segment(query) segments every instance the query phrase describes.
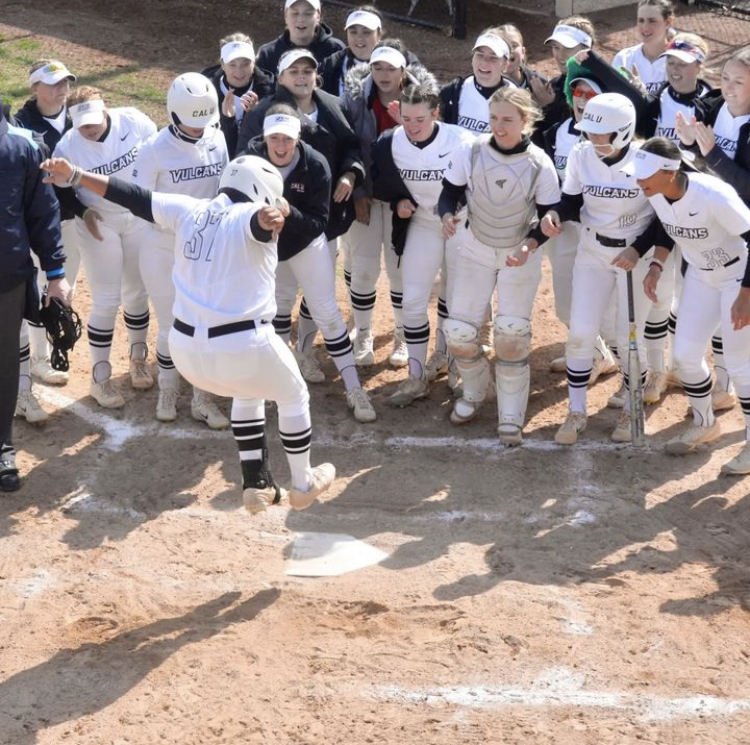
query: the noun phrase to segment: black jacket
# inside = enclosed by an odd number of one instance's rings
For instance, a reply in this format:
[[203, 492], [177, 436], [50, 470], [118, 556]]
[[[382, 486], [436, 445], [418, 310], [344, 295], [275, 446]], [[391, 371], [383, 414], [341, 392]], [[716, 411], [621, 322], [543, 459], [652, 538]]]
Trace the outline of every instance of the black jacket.
[[[303, 120], [301, 139], [326, 158], [332, 175], [332, 192], [338, 179], [350, 170], [355, 176], [355, 187], [363, 182], [365, 174], [359, 140], [344, 113], [341, 102], [338, 98], [317, 89], [313, 95], [318, 111], [318, 122], [314, 124], [305, 121], [300, 111], [300, 116]], [[264, 118], [269, 108], [276, 103], [285, 103], [297, 109], [295, 98], [280, 85], [274, 95], [263, 100], [244, 117], [240, 130], [237, 153], [241, 154], [245, 149], [249, 140], [262, 135]], [[336, 238], [347, 231], [356, 216], [352, 198], [338, 204], [331, 200], [328, 227], [325, 233], [329, 239]]]
[[555, 96], [554, 100], [547, 106], [543, 108], [543, 119], [536, 126], [531, 138], [534, 143], [541, 147], [544, 147], [544, 132], [551, 128], [554, 124], [558, 124], [568, 119], [572, 113], [568, 104], [566, 96], [566, 75], [559, 75], [549, 81]]
[[[333, 95], [339, 96], [343, 93], [345, 78], [347, 73], [358, 65], [366, 66], [369, 74], [369, 63], [357, 60], [348, 48], [344, 48], [328, 56], [319, 65], [318, 72], [322, 80], [321, 89]], [[418, 65], [422, 64], [414, 53], [407, 51], [405, 55], [408, 66]], [[343, 70], [346, 61], [346, 73]]]
[[[278, 63], [285, 52], [299, 47], [291, 42], [288, 30], [286, 30], [276, 39], [265, 44], [259, 49], [256, 59], [256, 65], [269, 73], [275, 78], [277, 73]], [[342, 41], [334, 37], [331, 27], [320, 21], [312, 42], [304, 48], [312, 53], [319, 64], [328, 56], [346, 47]]]
[[[325, 159], [307, 144], [301, 141], [298, 145], [299, 161], [294, 169], [285, 177], [283, 195], [290, 205], [290, 213], [279, 236], [278, 243], [278, 256], [280, 262], [287, 260], [300, 252], [325, 231], [327, 223], [331, 188], [331, 174]], [[258, 137], [249, 142], [246, 152], [269, 160], [267, 147], [262, 137]]]
[[[211, 80], [218, 94], [220, 117], [220, 127], [225, 137], [230, 160], [234, 158], [236, 153], [239, 130], [236, 118], [224, 116], [222, 112], [222, 106], [225, 96], [224, 89], [232, 89], [227, 83], [221, 65], [217, 64], [203, 70], [202, 74]], [[235, 95], [239, 97], [250, 89], [257, 95], [259, 100], [273, 94], [275, 90], [275, 81], [273, 77], [256, 65], [249, 85], [241, 89], [234, 89]]]

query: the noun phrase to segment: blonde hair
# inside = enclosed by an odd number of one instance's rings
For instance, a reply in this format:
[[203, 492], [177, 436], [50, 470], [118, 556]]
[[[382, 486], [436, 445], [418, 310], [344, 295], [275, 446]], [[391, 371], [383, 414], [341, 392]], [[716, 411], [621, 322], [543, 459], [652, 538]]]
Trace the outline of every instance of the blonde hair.
[[219, 41], [220, 48], [227, 44], [231, 42], [237, 42], [252, 43], [251, 39], [248, 35], [241, 32], [235, 32], [224, 37]]
[[493, 93], [489, 100], [489, 106], [495, 103], [508, 103], [516, 108], [524, 121], [523, 133], [529, 135], [533, 132], [535, 124], [543, 118], [542, 112], [527, 89], [522, 89], [508, 86], [504, 86]]
[[579, 29], [589, 35], [592, 41], [591, 48], [593, 49], [597, 42], [595, 29], [593, 23], [587, 18], [583, 16], [570, 16], [558, 22], [558, 25], [567, 25]]
[[708, 58], [709, 52], [709, 47], [706, 41], [701, 37], [699, 35], [687, 32], [679, 32], [670, 41], [677, 42], [684, 41], [697, 47], [702, 50], [707, 59]]
[[68, 108], [86, 101], [95, 100], [103, 100], [103, 96], [98, 88], [91, 86], [84, 85], [76, 88], [72, 91], [67, 101]]

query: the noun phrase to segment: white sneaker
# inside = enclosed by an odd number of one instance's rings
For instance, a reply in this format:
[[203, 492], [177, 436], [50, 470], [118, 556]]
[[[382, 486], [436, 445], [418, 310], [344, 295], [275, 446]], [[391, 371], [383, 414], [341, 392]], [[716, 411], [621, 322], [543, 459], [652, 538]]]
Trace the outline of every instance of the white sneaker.
[[146, 361], [139, 359], [130, 359], [129, 369], [132, 387], [137, 390], [148, 390], [154, 386], [154, 380], [150, 372]]
[[291, 507], [296, 510], [302, 510], [310, 506], [318, 496], [328, 490], [334, 481], [336, 474], [336, 469], [331, 463], [324, 463], [312, 469], [312, 483], [307, 491], [303, 491], [293, 488], [289, 491], [288, 496], [289, 502]]
[[721, 468], [721, 473], [727, 475], [742, 475], [750, 473], [750, 442], [746, 442], [743, 447], [736, 456], [726, 463]]
[[683, 455], [691, 452], [697, 449], [699, 445], [713, 441], [719, 438], [721, 434], [721, 428], [719, 422], [715, 421], [710, 427], [699, 426], [694, 424], [690, 426], [680, 435], [668, 441], [665, 445], [665, 451], [670, 454], [675, 455]]
[[390, 365], [397, 368], [405, 367], [408, 363], [408, 350], [404, 335], [402, 330], [397, 330], [394, 334], [393, 349], [389, 358]]
[[90, 388], [90, 394], [97, 402], [101, 406], [105, 408], [122, 408], [125, 404], [125, 400], [122, 394], [115, 388], [111, 378], [107, 378], [99, 382], [92, 381]]
[[632, 442], [631, 415], [629, 411], [621, 411], [617, 424], [611, 435], [611, 441], [619, 443], [628, 443]]
[[565, 373], [567, 370], [567, 358], [564, 356], [553, 359], [550, 363], [549, 370], [554, 373]]
[[509, 446], [518, 446], [522, 444], [523, 441], [522, 428], [515, 424], [506, 422], [499, 424], [497, 430], [500, 443]]
[[68, 372], [57, 370], [53, 368], [49, 359], [42, 359], [34, 360], [32, 357], [31, 366], [31, 372], [34, 377], [48, 384], [61, 386], [67, 384], [69, 380], [69, 376]]
[[628, 392], [626, 388], [623, 380], [618, 391], [609, 398], [607, 404], [607, 408], [623, 409], [625, 400], [628, 396]]
[[161, 422], [171, 422], [177, 420], [177, 402], [179, 393], [177, 389], [173, 388], [161, 388], [159, 392], [156, 410], [156, 419]]
[[555, 435], [555, 440], [558, 444], [569, 445], [575, 444], [578, 439], [578, 435], [585, 430], [587, 423], [587, 415], [581, 412], [569, 411], [565, 420]]
[[388, 400], [391, 405], [398, 407], [404, 407], [409, 405], [417, 399], [426, 397], [429, 389], [427, 380], [413, 377], [410, 377], [401, 383], [395, 392], [390, 396]]
[[314, 350], [311, 349], [309, 352], [303, 353], [296, 351], [294, 352], [301, 374], [305, 381], [309, 383], [316, 384], [325, 382], [325, 376]]
[[229, 420], [222, 414], [211, 395], [204, 391], [199, 392], [195, 392], [191, 404], [191, 415], [194, 420], [205, 423], [211, 430], [220, 430], [228, 428], [230, 424]]
[[374, 341], [371, 329], [365, 328], [363, 329], [358, 329], [357, 335], [353, 343], [354, 351], [354, 358], [357, 366], [371, 366], [375, 364]]
[[618, 370], [618, 366], [613, 357], [611, 354], [607, 357], [596, 356], [592, 363], [592, 372], [589, 381], [590, 386], [594, 384], [602, 376], [612, 374]]
[[711, 394], [712, 398], [712, 407], [714, 411], [723, 411], [732, 409], [735, 405], [736, 401], [734, 396], [731, 392], [724, 390], [720, 390], [714, 389]]
[[450, 421], [454, 424], [463, 424], [468, 422], [475, 418], [481, 406], [481, 402], [472, 402], [460, 397], [455, 402], [450, 415]]
[[360, 387], [358, 387], [346, 392], [346, 398], [348, 406], [353, 412], [354, 418], [361, 423], [369, 423], [375, 421], [377, 416], [374, 408], [367, 393]]
[[15, 412], [15, 416], [21, 417], [25, 418], [27, 422], [34, 424], [40, 423], [45, 421], [49, 418], [49, 414], [42, 408], [32, 389], [19, 391]]
[[647, 380], [643, 390], [643, 402], [646, 404], [655, 404], [659, 402], [666, 391], [668, 386], [666, 373], [656, 372], [650, 372], [647, 377]]
[[424, 367], [426, 380], [430, 382], [434, 381], [440, 374], [448, 372], [449, 366], [449, 359], [446, 353], [439, 350], [435, 350]]

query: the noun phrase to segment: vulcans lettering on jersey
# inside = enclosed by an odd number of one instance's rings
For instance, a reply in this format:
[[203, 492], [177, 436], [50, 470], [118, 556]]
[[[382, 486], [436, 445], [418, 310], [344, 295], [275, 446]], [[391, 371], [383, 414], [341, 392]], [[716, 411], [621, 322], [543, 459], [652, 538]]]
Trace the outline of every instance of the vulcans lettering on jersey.
[[667, 234], [678, 238], [693, 239], [704, 239], [709, 236], [709, 232], [707, 228], [703, 227], [689, 228], [663, 223], [663, 226]]
[[656, 134], [659, 136], [672, 140], [678, 139], [677, 137], [675, 128], [663, 127], [659, 127]]
[[459, 116], [457, 123], [459, 127], [469, 130], [469, 131], [483, 133], [490, 130], [486, 121], [479, 120], [475, 118], [466, 116]]
[[737, 148], [737, 140], [730, 138], [718, 136], [716, 138], [716, 145], [726, 154], [732, 153], [736, 152]]
[[223, 164], [218, 163], [214, 164], [203, 165], [180, 169], [170, 170], [170, 174], [174, 183], [180, 183], [186, 181], [212, 177], [220, 175], [223, 168]]
[[632, 189], [593, 185], [589, 185], [583, 187], [583, 193], [596, 197], [620, 199], [629, 198], [635, 198], [639, 197], [641, 193], [640, 189]]
[[138, 147], [134, 146], [130, 151], [110, 163], [89, 169], [93, 173], [104, 175], [110, 175], [118, 172], [130, 166], [134, 161], [138, 151]]
[[426, 169], [416, 170], [418, 169], [400, 169], [400, 175], [403, 180], [418, 181], [440, 181], [444, 177], [445, 169], [436, 170]]

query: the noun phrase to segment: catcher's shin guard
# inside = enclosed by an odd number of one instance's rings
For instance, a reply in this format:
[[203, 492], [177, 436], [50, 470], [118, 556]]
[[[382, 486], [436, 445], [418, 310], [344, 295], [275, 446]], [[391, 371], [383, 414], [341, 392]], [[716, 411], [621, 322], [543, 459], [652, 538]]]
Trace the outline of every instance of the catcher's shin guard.
[[494, 342], [496, 354], [495, 371], [499, 425], [510, 424], [522, 428], [524, 423], [529, 394], [530, 378], [529, 356], [530, 352], [531, 330], [529, 319], [499, 315], [495, 320]]
[[449, 350], [454, 359], [463, 383], [463, 391], [462, 398], [469, 402], [478, 403], [483, 401], [487, 395], [487, 390], [491, 380], [490, 364], [484, 355], [480, 343], [478, 330], [474, 325], [452, 318], [447, 318], [443, 324], [443, 331], [446, 337]]

